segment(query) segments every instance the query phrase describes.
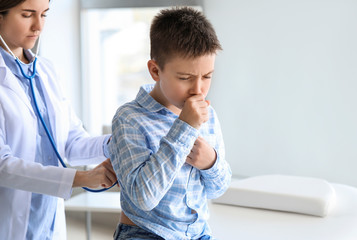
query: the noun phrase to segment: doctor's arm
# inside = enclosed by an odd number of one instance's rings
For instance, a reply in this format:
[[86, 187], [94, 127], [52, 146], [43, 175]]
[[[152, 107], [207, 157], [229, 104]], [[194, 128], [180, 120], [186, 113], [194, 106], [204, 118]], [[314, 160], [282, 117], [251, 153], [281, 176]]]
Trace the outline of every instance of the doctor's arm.
[[58, 124], [56, 131], [57, 137], [57, 141], [62, 144], [57, 144], [62, 157], [66, 157], [69, 165], [74, 166], [79, 166], [95, 164], [99, 164], [109, 157], [105, 153], [105, 146], [107, 143], [110, 135], [92, 136], [85, 130], [82, 121], [78, 117], [72, 107], [68, 99], [63, 95], [61, 95], [60, 107], [56, 111], [56, 116]]
[[184, 162], [185, 157], [188, 153], [198, 132], [187, 124], [179, 119], [176, 120], [166, 136], [162, 137], [159, 143], [158, 149], [154, 151], [147, 146], [149, 132], [143, 133], [138, 126], [132, 119], [126, 121], [125, 117], [114, 117], [113, 122], [113, 137], [110, 144], [112, 155], [112, 162], [122, 188], [125, 189], [127, 195], [134, 204], [139, 208], [145, 211], [149, 211], [156, 207], [171, 187]]
[[50, 195], [63, 198], [70, 198], [72, 187], [83, 186], [94, 188], [101, 186], [106, 187], [111, 186], [115, 181], [115, 175], [110, 163], [109, 159], [105, 161], [92, 170], [88, 171], [76, 171], [75, 169], [58, 167], [56, 166], [44, 166], [39, 163], [23, 159], [15, 156], [10, 146], [5, 143], [5, 135], [2, 128], [0, 128], [0, 187], [3, 187]]

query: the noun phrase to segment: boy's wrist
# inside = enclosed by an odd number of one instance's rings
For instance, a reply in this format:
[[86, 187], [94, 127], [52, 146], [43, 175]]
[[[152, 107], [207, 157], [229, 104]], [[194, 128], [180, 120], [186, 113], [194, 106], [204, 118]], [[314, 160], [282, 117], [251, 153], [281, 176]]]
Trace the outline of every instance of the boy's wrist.
[[205, 168], [201, 169], [202, 170], [208, 170], [212, 168], [216, 162], [217, 158], [217, 154], [215, 150], [212, 148], [213, 152], [214, 152], [214, 156], [213, 160], [209, 163], [208, 164]]
[[167, 137], [170, 141], [175, 142], [177, 141], [191, 148], [193, 144], [197, 138], [199, 134], [198, 130], [187, 123], [178, 118], [174, 121], [174, 122], [167, 135]]

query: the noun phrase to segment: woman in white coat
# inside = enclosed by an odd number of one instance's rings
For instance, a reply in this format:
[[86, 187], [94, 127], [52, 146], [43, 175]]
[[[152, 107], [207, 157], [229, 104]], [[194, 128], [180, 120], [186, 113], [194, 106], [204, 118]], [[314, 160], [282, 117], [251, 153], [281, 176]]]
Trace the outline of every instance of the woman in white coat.
[[[49, 0], [0, 0], [0, 34], [3, 40], [0, 44], [0, 239], [4, 240], [45, 239], [53, 239], [56, 234], [59, 216], [63, 216], [64, 210], [57, 211], [59, 199], [70, 197], [73, 187], [85, 186], [91, 188], [111, 186], [116, 180], [115, 174], [106, 153], [106, 145], [110, 136], [89, 137], [82, 127], [82, 123], [75, 115], [59, 86], [53, 69], [50, 63], [40, 56], [37, 61], [37, 72], [34, 78], [34, 86], [36, 97], [42, 116], [54, 138], [59, 154], [67, 159], [70, 165], [99, 164], [96, 168], [90, 171], [77, 171], [73, 169], [59, 167], [57, 158], [36, 112], [34, 108], [34, 100], [30, 93], [29, 81], [22, 74], [13, 57], [11, 52], [19, 59], [26, 74], [32, 74], [34, 54], [28, 49], [33, 48], [43, 27], [49, 6]], [[66, 233], [61, 232], [64, 237]]]

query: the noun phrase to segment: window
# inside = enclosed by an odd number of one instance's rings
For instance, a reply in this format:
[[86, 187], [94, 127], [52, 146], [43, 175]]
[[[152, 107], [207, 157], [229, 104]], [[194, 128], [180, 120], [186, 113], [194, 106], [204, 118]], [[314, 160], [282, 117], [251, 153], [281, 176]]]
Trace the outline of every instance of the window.
[[[85, 126], [89, 133], [97, 135], [110, 132], [111, 128], [111, 122], [117, 108], [124, 103], [134, 99], [141, 85], [149, 83], [154, 83], [149, 74], [147, 68], [147, 62], [150, 58], [150, 47], [149, 32], [152, 19], [161, 9], [175, 4], [175, 2], [169, 1], [155, 1], [155, 5], [144, 1], [117, 1], [109, 2], [81, 0], [81, 40], [82, 76], [83, 120]], [[200, 1], [187, 1], [184, 5], [201, 6]]]

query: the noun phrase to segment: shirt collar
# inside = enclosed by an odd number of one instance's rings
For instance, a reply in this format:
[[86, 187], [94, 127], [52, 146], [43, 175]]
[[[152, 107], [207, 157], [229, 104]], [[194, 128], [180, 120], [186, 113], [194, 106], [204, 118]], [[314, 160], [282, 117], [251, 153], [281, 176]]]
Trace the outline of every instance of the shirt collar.
[[[14, 75], [18, 77], [19, 79], [24, 80], [24, 78], [19, 67], [15, 61], [13, 56], [2, 48], [1, 46], [0, 49], [0, 53], [2, 56], [6, 65], [11, 71]], [[30, 63], [26, 64], [22, 63], [21, 65], [25, 73], [30, 74], [28, 73], [32, 74], [33, 66], [33, 62], [31, 61]], [[29, 59], [34, 59], [34, 54], [30, 51], [32, 50], [24, 50], [24, 53], [28, 60]]]
[[154, 87], [154, 84], [152, 84], [142, 85], [136, 97], [136, 100], [139, 105], [151, 112], [158, 112], [162, 110], [166, 111], [167, 112], [171, 112], [166, 107], [159, 103], [152, 97], [151, 97], [149, 93], [151, 92]]

